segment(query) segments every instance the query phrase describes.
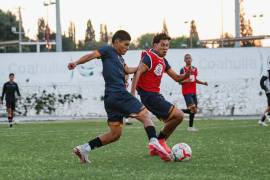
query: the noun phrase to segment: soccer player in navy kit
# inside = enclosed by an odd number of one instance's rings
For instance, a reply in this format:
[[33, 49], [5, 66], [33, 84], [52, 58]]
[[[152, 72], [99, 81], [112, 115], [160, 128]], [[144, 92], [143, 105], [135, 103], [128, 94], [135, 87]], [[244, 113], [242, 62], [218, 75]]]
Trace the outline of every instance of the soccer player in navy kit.
[[260, 85], [261, 87], [265, 92], [267, 99], [267, 107], [264, 111], [262, 115], [260, 120], [258, 122], [261, 126], [266, 127], [268, 126], [265, 121], [266, 117], [267, 117], [269, 112], [270, 112], [270, 69], [266, 70], [268, 71], [265, 71], [260, 80]]
[[9, 127], [12, 127], [13, 125], [13, 120], [15, 108], [16, 101], [15, 94], [16, 92], [19, 97], [21, 96], [18, 85], [17, 84], [14, 80], [15, 76], [14, 73], [10, 73], [9, 76], [9, 81], [4, 84], [3, 87], [1, 99], [1, 101], [0, 103], [3, 103], [4, 97], [5, 96], [7, 112], [8, 113], [8, 117]]
[[[150, 112], [152, 112], [156, 117], [164, 122], [164, 126], [158, 135], [158, 139], [160, 143], [168, 153], [171, 153], [171, 148], [167, 145], [166, 141], [170, 136], [176, 128], [182, 121], [184, 116], [183, 112], [165, 99], [160, 93], [160, 85], [163, 74], [165, 72], [174, 80], [177, 82], [181, 81], [184, 78], [188, 77], [189, 73], [182, 75], [178, 75], [171, 67], [165, 57], [169, 48], [169, 42], [171, 38], [165, 33], [161, 33], [155, 35], [153, 39], [153, 49], [146, 50], [142, 52], [141, 62], [135, 75], [133, 79], [131, 93], [133, 95], [135, 95], [135, 90], [137, 90], [142, 102]], [[158, 155], [158, 152], [149, 144], [149, 153], [151, 156]]]
[[104, 46], [82, 57], [76, 61], [68, 64], [69, 70], [74, 69], [77, 65], [85, 63], [96, 58], [101, 58], [103, 67], [103, 75], [105, 82], [105, 90], [104, 103], [108, 118], [108, 124], [110, 131], [95, 138], [84, 144], [77, 146], [73, 149], [74, 153], [79, 157], [82, 163], [90, 163], [88, 157], [88, 153], [93, 150], [102, 146], [109, 144], [118, 140], [122, 133], [123, 117], [127, 116], [134, 117], [144, 124], [144, 127], [149, 139], [149, 145], [152, 145], [158, 151], [161, 158], [164, 159], [171, 160], [172, 158], [159, 143], [156, 136], [156, 131], [153, 123], [151, 120], [148, 110], [133, 96], [127, 91], [125, 84], [125, 74], [131, 74], [136, 72], [138, 67], [132, 68], [127, 66], [122, 56], [128, 51], [131, 38], [128, 32], [119, 29], [112, 37], [112, 46]]

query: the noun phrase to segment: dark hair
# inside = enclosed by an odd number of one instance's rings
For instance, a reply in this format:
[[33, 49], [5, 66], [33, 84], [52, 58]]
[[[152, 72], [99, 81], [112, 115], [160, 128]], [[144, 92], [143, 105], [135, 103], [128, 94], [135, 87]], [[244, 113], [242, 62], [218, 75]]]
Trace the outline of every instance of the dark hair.
[[129, 40], [130, 42], [131, 38], [131, 37], [129, 33], [123, 30], [117, 30], [119, 31], [115, 32], [112, 38], [112, 43], [114, 43], [116, 39], [118, 39], [122, 41], [127, 40]]
[[190, 56], [191, 58], [191, 54], [185, 54], [184, 58], [186, 59], [187, 56]]
[[10, 77], [11, 76], [15, 76], [14, 73], [10, 73], [9, 76]]
[[153, 40], [152, 44], [154, 44], [158, 43], [162, 40], [169, 40], [170, 42], [171, 38], [168, 34], [164, 33], [160, 33], [156, 34], [153, 38]]

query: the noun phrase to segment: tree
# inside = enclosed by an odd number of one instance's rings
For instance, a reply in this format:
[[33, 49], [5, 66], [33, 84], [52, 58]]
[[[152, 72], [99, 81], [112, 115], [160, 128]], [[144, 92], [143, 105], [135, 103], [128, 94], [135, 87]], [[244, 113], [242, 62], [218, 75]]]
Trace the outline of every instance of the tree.
[[11, 30], [12, 27], [16, 27], [17, 30], [19, 26], [19, 22], [16, 20], [16, 16], [9, 11], [5, 12], [7, 13], [3, 12], [0, 8], [0, 41], [17, 40], [18, 40], [18, 35], [13, 33]]
[[155, 34], [151, 33], [146, 33], [139, 37], [137, 41], [138, 41], [138, 48], [141, 49], [148, 49], [152, 47], [152, 40]]
[[[253, 28], [251, 26], [250, 20], [246, 20], [245, 18], [245, 14], [243, 4], [243, 0], [241, 0], [240, 7], [241, 7], [240, 10], [240, 33], [242, 37], [252, 36], [253, 34]], [[253, 40], [243, 40], [245, 41], [241, 41], [241, 46], [245, 47], [249, 47], [254, 46], [257, 44], [261, 44], [259, 40], [256, 41], [256, 42]]]
[[182, 37], [179, 37], [171, 39], [170, 44], [170, 48], [187, 48], [187, 46], [188, 38], [184, 36], [180, 36]]
[[46, 24], [44, 18], [42, 17], [43, 18], [39, 18], [38, 21], [38, 26], [37, 39], [40, 41], [44, 41], [45, 39], [45, 34]]
[[68, 28], [68, 37], [71, 38], [74, 43], [76, 43], [76, 37], [75, 32], [76, 32], [75, 28], [75, 24], [72, 22], [70, 22], [70, 24]]
[[199, 40], [199, 36], [197, 31], [196, 24], [194, 20], [191, 21], [190, 32], [189, 47], [191, 48], [195, 48], [200, 47]]
[[[17, 20], [16, 15], [13, 14], [9, 11], [5, 12], [0, 9], [0, 41], [4, 41], [17, 40], [19, 39], [19, 35], [16, 33], [12, 32], [12, 27], [15, 27], [17, 32], [19, 29], [19, 20]], [[18, 44], [13, 44], [15, 45], [9, 45], [4, 48], [4, 52], [17, 52], [19, 51]], [[29, 52], [31, 48], [23, 46], [23, 51], [25, 51]], [[29, 38], [25, 36], [23, 36], [23, 40], [28, 40]], [[24, 35], [24, 29], [25, 28], [21, 27], [21, 31]]]
[[95, 31], [92, 24], [90, 18], [87, 22], [87, 26], [85, 36], [85, 41], [84, 39], [85, 44], [88, 44], [95, 41]]
[[164, 18], [163, 24], [162, 33], [167, 33], [165, 34], [169, 35], [168, 30], [165, 19]]
[[103, 42], [108, 43], [109, 39], [107, 28], [107, 25], [105, 24], [100, 24], [100, 41]]

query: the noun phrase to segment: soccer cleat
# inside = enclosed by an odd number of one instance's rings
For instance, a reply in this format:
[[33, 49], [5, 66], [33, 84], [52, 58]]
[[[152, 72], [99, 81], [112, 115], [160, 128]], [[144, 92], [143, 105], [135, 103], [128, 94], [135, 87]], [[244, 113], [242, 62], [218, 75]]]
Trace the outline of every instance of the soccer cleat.
[[265, 127], [269, 126], [264, 122], [260, 120], [259, 119], [258, 124], [264, 127]]
[[77, 147], [73, 148], [73, 153], [77, 156], [78, 156], [82, 164], [83, 163], [91, 163], [91, 162], [88, 158], [88, 152], [84, 149], [82, 145], [78, 145], [80, 146], [75, 146]]
[[149, 144], [148, 149], [149, 147], [149, 154], [150, 156], [154, 156], [158, 155], [158, 152], [152, 144]]
[[171, 149], [167, 144], [165, 139], [159, 139], [159, 142], [162, 147], [166, 150], [168, 154], [171, 154]]
[[197, 132], [199, 130], [194, 127], [189, 127], [188, 126], [187, 131], [192, 132]]
[[172, 161], [173, 159], [171, 154], [169, 153], [164, 149], [156, 138], [151, 138], [149, 143], [149, 147], [151, 146], [155, 149], [162, 160], [167, 161]]

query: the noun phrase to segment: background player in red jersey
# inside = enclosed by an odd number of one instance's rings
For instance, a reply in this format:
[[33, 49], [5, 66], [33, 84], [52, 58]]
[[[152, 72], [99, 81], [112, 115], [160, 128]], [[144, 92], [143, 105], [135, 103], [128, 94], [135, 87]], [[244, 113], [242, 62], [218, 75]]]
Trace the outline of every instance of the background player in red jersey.
[[200, 84], [208, 86], [208, 84], [207, 82], [203, 82], [197, 79], [198, 74], [198, 70], [196, 67], [192, 66], [192, 58], [190, 54], [186, 54], [184, 57], [184, 60], [186, 64], [180, 71], [180, 74], [184, 74], [188, 71], [190, 71], [190, 76], [180, 82], [180, 83], [182, 86], [182, 93], [184, 97], [187, 107], [187, 109], [182, 109], [183, 112], [189, 114], [189, 124], [188, 131], [197, 131], [199, 130], [194, 127], [193, 126], [194, 122], [194, 118], [197, 111], [197, 104], [198, 104], [196, 92], [196, 84]]
[[[182, 121], [184, 116], [183, 112], [165, 99], [160, 93], [160, 85], [163, 74], [165, 72], [174, 80], [177, 82], [189, 76], [189, 73], [178, 75], [171, 67], [165, 57], [169, 48], [169, 42], [171, 38], [165, 33], [161, 33], [155, 35], [153, 39], [153, 48], [142, 52], [141, 62], [135, 75], [134, 76], [131, 89], [131, 94], [135, 96], [135, 90], [137, 90], [142, 102], [149, 111], [153, 113], [156, 117], [164, 122], [164, 126], [158, 135], [158, 139], [160, 143], [168, 153], [171, 153], [171, 149], [167, 145], [166, 141], [170, 136], [176, 128]], [[153, 147], [149, 146], [149, 154], [152, 156], [158, 154]]]

